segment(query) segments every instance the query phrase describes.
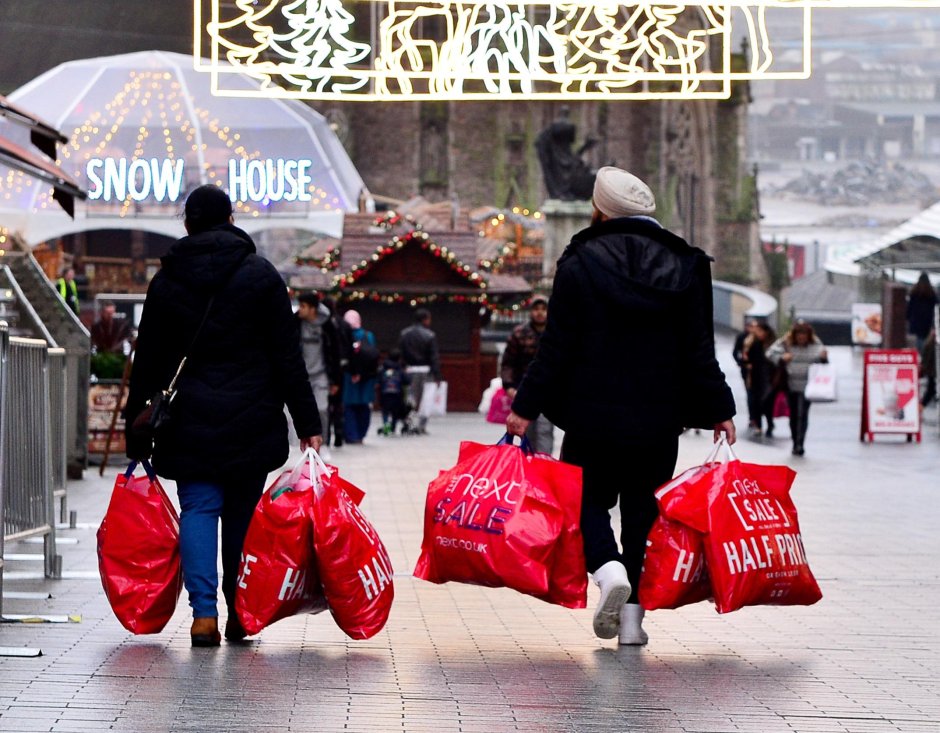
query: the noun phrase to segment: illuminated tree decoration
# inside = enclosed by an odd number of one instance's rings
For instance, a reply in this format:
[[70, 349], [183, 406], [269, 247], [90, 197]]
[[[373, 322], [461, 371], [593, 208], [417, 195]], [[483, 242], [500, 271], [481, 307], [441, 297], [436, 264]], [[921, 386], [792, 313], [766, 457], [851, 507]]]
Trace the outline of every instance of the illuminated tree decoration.
[[353, 16], [343, 8], [342, 0], [294, 0], [283, 7], [283, 13], [292, 31], [285, 36], [272, 36], [270, 50], [296, 65], [309, 70], [304, 76], [285, 74], [285, 79], [294, 83], [304, 91], [322, 92], [328, 89], [338, 92], [354, 91], [367, 83], [367, 79], [348, 75], [348, 69], [368, 55], [371, 49], [368, 45], [350, 41], [346, 36], [353, 24]]

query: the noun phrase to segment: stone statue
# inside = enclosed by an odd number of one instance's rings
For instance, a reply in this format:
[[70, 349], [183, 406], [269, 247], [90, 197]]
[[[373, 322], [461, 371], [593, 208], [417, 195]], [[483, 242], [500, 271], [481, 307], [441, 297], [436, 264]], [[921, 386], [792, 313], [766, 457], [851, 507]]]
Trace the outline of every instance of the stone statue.
[[561, 108], [559, 116], [540, 132], [536, 139], [535, 144], [549, 198], [564, 200], [589, 200], [592, 194], [595, 174], [581, 157], [583, 153], [595, 145], [597, 141], [589, 136], [576, 151], [572, 150], [576, 134], [576, 125], [570, 121], [570, 110], [566, 106]]

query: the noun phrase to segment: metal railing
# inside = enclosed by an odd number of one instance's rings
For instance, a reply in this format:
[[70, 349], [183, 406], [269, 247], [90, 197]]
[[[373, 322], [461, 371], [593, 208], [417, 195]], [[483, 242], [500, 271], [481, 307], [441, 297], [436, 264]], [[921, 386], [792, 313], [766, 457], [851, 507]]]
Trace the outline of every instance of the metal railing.
[[69, 523], [69, 517], [67, 500], [68, 424], [70, 410], [68, 377], [69, 365], [66, 349], [60, 348], [48, 348], [48, 355], [50, 432], [49, 436], [51, 459], [51, 484], [54, 498], [59, 502], [59, 523]]
[[[43, 340], [10, 337], [5, 323], [0, 325], [0, 349], [0, 391], [0, 441], [2, 453], [0, 465], [0, 514], [2, 521], [4, 543], [40, 536], [44, 541], [44, 570], [46, 577], [61, 578], [61, 557], [56, 552], [56, 526], [54, 504], [56, 491], [64, 491], [64, 468], [66, 450], [63, 430], [53, 431], [53, 404], [64, 404], [65, 384], [65, 356], [62, 349], [50, 349]], [[0, 594], [2, 594], [2, 575], [0, 575]]]
[[5, 516], [5, 468], [7, 464], [5, 447], [7, 440], [7, 392], [9, 348], [9, 330], [6, 322], [0, 320], [0, 620], [2, 620], [4, 560]]
[[68, 447], [67, 471], [71, 478], [80, 478], [87, 461], [88, 388], [90, 371], [90, 342], [89, 333], [48, 280], [32, 253], [7, 250], [0, 255], [0, 278], [4, 279], [14, 297], [19, 330], [30, 331], [21, 335], [46, 339], [50, 346], [57, 346], [66, 349], [68, 368], [68, 408], [65, 413]]

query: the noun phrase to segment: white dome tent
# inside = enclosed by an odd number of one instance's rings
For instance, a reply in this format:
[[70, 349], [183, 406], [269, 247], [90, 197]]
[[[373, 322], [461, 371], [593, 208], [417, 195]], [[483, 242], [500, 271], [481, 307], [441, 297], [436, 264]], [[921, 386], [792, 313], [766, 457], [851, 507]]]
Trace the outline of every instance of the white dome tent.
[[[194, 71], [192, 56], [152, 51], [68, 62], [46, 72], [10, 95], [11, 100], [35, 112], [65, 134], [69, 142], [60, 149], [58, 164], [89, 192], [89, 200], [79, 203], [73, 221], [51, 201], [52, 188], [15, 170], [0, 168], [0, 219], [32, 245], [73, 233], [105, 229], [143, 230], [176, 238], [182, 229], [178, 217], [187, 193], [204, 182], [223, 186], [233, 198], [237, 225], [252, 233], [273, 229], [300, 229], [336, 237], [341, 235], [343, 214], [372, 203], [365, 185], [325, 118], [305, 104], [289, 100], [261, 100], [212, 96], [210, 76]], [[0, 134], [22, 143], [27, 132], [0, 121]], [[258, 83], [246, 75], [232, 74], [248, 90]]]

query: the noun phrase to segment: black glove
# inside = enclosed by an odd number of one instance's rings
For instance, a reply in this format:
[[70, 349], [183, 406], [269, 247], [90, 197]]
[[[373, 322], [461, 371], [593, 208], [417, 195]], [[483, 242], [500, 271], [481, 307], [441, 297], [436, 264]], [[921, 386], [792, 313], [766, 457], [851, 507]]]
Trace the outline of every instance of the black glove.
[[150, 460], [152, 453], [152, 441], [141, 438], [132, 434], [132, 430], [125, 433], [126, 453], [127, 457], [133, 461], [137, 461]]

